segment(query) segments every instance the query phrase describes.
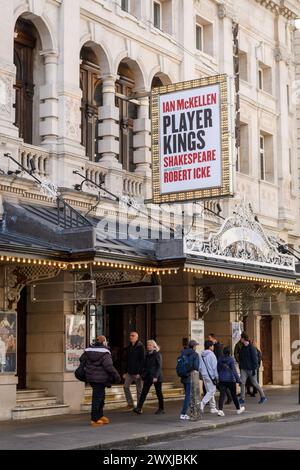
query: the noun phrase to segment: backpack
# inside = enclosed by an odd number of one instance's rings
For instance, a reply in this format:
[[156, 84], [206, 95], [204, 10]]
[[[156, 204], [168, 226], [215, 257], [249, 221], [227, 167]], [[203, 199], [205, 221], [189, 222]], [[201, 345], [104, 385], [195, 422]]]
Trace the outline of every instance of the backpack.
[[74, 374], [77, 380], [84, 382], [86, 382], [86, 363], [82, 361], [78, 367], [74, 372]]
[[178, 376], [183, 378], [189, 376], [193, 369], [193, 355], [188, 356], [182, 354], [178, 357], [176, 367], [176, 372]]

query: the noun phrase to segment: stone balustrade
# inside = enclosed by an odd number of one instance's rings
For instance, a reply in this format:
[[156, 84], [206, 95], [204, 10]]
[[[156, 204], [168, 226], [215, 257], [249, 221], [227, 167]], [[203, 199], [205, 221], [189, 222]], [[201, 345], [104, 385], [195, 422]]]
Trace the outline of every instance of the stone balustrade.
[[[25, 168], [30, 171], [34, 168], [36, 169], [35, 172], [36, 175], [42, 178], [49, 176], [49, 163], [50, 157], [48, 152], [38, 147], [32, 145], [26, 144], [22, 144], [19, 149], [19, 161], [23, 166]], [[31, 167], [30, 161], [32, 161], [32, 165]]]

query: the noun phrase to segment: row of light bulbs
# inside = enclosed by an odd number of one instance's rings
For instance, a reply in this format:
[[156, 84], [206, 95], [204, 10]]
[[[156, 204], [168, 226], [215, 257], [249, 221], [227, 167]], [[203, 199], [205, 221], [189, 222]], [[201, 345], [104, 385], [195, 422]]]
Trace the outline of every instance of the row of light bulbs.
[[[87, 269], [91, 263], [95, 267], [102, 267], [119, 269], [137, 271], [143, 271], [150, 274], [155, 273], [159, 275], [177, 274], [180, 268], [153, 268], [146, 266], [142, 266], [108, 262], [100, 262], [92, 261], [94, 262], [70, 263], [26, 258], [5, 256], [1, 255], [0, 261], [31, 265], [55, 267], [66, 270]], [[265, 284], [269, 284], [268, 287], [273, 288], [278, 288], [278, 287], [289, 290], [292, 293], [300, 293], [300, 287], [298, 287], [292, 282], [271, 279], [252, 276], [233, 274], [229, 274], [222, 272], [190, 268], [184, 268], [183, 272], [205, 275], [206, 276], [220, 277], [229, 279], [240, 280], [264, 283]]]
[[287, 289], [293, 289], [300, 290], [300, 288], [297, 288], [293, 282], [282, 281], [273, 279], [264, 278], [252, 276], [233, 274], [228, 274], [223, 272], [215, 271], [210, 271], [201, 269], [185, 268], [182, 270], [185, 272], [205, 275], [230, 279], [241, 280], [256, 282], [260, 282], [270, 284], [270, 287], [278, 288], [279, 287], [283, 287]]

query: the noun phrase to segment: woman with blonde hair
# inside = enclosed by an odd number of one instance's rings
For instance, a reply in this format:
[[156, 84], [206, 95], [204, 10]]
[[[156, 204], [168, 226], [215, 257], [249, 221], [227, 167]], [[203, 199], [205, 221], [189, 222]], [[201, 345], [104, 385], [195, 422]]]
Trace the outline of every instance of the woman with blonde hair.
[[153, 384], [155, 388], [156, 394], [158, 399], [159, 407], [155, 414], [164, 414], [164, 401], [162, 391], [162, 356], [160, 352], [160, 348], [154, 340], [147, 340], [147, 352], [143, 369], [142, 376], [144, 382], [142, 392], [136, 408], [135, 407], [133, 411], [137, 414], [142, 414], [142, 408], [150, 389]]

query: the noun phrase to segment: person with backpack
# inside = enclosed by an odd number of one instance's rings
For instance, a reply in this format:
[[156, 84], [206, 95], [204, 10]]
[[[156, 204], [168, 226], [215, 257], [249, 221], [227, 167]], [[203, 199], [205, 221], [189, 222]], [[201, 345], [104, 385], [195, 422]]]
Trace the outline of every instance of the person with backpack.
[[224, 417], [223, 407], [226, 394], [227, 390], [229, 390], [233, 401], [235, 406], [237, 410], [237, 414], [241, 414], [245, 411], [245, 407], [241, 407], [237, 397], [236, 390], [236, 385], [237, 383], [241, 384], [241, 380], [237, 372], [234, 361], [230, 354], [230, 347], [225, 347], [223, 351], [223, 356], [220, 357], [218, 361], [217, 367], [219, 378], [219, 387], [220, 391], [218, 416]]
[[200, 407], [203, 413], [206, 405], [209, 401], [210, 407], [210, 412], [214, 414], [218, 413], [215, 400], [216, 386], [218, 382], [217, 360], [215, 355], [213, 351], [214, 346], [212, 341], [206, 340], [204, 345], [205, 349], [200, 355], [199, 371], [201, 375], [203, 382], [205, 386], [206, 393], [201, 402]]
[[182, 350], [180, 355], [177, 361], [176, 370], [177, 374], [181, 379], [184, 389], [185, 395], [183, 405], [180, 416], [180, 420], [189, 420], [190, 416], [187, 413], [190, 404], [191, 392], [191, 375], [192, 371], [199, 371], [199, 356], [196, 350], [196, 346], [200, 344], [194, 340], [190, 340], [187, 347]]

